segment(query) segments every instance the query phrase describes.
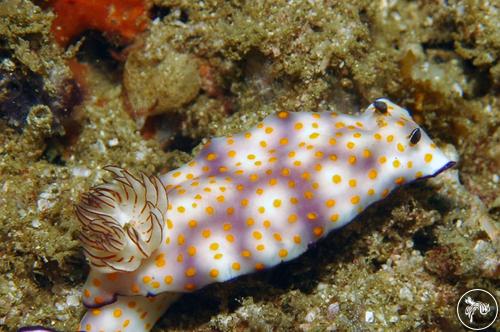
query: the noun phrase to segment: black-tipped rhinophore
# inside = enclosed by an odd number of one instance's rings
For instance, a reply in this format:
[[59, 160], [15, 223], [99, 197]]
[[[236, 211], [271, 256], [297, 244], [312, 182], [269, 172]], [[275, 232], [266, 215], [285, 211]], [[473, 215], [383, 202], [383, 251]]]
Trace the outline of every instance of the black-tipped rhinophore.
[[383, 114], [386, 114], [388, 109], [387, 105], [384, 101], [378, 100], [377, 100], [373, 102], [373, 105], [377, 111]]
[[420, 141], [421, 137], [421, 132], [420, 128], [417, 128], [413, 129], [409, 136], [410, 143], [413, 145], [417, 144]]

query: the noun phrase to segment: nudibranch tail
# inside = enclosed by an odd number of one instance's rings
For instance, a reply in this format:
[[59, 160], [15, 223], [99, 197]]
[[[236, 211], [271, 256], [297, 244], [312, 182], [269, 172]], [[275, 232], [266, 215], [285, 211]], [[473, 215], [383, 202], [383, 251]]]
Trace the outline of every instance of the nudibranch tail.
[[159, 247], [163, 238], [163, 229], [165, 222], [165, 213], [168, 204], [166, 191], [159, 179], [141, 174], [140, 178], [135, 177], [127, 171], [113, 166], [104, 168], [115, 175], [114, 182], [106, 183], [91, 189], [88, 193], [83, 195], [81, 201], [75, 208], [76, 214], [82, 225], [80, 237], [85, 253], [93, 267], [103, 273], [109, 273], [119, 271], [132, 271], [138, 268], [142, 260], [148, 258], [155, 249]]

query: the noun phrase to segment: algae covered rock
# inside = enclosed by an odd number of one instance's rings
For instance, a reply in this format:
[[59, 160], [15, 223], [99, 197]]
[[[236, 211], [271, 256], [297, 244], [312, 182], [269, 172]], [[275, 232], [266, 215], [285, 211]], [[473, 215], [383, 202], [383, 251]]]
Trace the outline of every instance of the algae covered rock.
[[140, 117], [172, 111], [192, 101], [198, 94], [201, 82], [196, 61], [192, 56], [177, 52], [166, 44], [158, 48], [147, 45], [134, 49], [127, 58], [124, 70], [124, 86], [133, 117]]

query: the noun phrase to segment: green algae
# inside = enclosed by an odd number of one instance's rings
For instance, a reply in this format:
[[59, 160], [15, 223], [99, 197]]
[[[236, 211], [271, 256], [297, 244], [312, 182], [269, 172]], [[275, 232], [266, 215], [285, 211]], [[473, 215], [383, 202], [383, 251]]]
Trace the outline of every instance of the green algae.
[[[438, 142], [454, 144], [446, 149], [459, 156], [460, 178], [452, 171], [430, 181], [405, 188], [363, 213], [355, 222], [329, 237], [295, 261], [272, 270], [213, 286], [179, 300], [160, 322], [154, 331], [269, 330], [285, 331], [408, 330], [460, 330], [454, 313], [456, 301], [466, 288], [483, 287], [495, 292], [498, 299], [498, 244], [490, 240], [499, 233], [484, 230], [498, 223], [498, 172], [500, 156], [500, 100], [495, 92], [499, 85], [498, 56], [499, 52], [498, 9], [491, 3], [471, 1], [425, 2], [396, 1], [386, 2], [359, 1], [343, 2], [205, 2], [154, 0], [155, 7], [169, 8], [169, 15], [157, 19], [137, 44], [138, 50], [164, 45], [196, 58], [210, 68], [213, 77], [201, 77], [201, 93], [190, 103], [173, 110], [166, 119], [181, 118], [173, 133], [196, 140], [243, 131], [276, 110], [329, 109], [352, 113], [382, 94], [415, 111], [414, 116]], [[21, 134], [0, 123], [0, 207], [0, 256], [0, 329], [11, 330], [24, 325], [43, 325], [65, 331], [74, 330], [83, 312], [77, 296], [88, 270], [77, 239], [78, 223], [71, 207], [81, 194], [107, 176], [102, 167], [112, 164], [151, 174], [177, 167], [190, 158], [182, 151], [164, 152], [158, 142], [143, 139], [123, 103], [123, 86], [98, 68], [89, 67], [89, 97], [73, 112], [80, 129], [63, 133], [49, 126], [52, 115], [44, 106], [33, 107]], [[68, 56], [53, 43], [48, 30], [53, 15], [27, 1], [7, 1], [9, 13], [0, 11], [0, 32], [12, 60], [42, 74], [47, 85], [54, 85], [54, 72], [70, 75], [63, 59]], [[212, 93], [203, 84], [214, 84], [221, 93]]]

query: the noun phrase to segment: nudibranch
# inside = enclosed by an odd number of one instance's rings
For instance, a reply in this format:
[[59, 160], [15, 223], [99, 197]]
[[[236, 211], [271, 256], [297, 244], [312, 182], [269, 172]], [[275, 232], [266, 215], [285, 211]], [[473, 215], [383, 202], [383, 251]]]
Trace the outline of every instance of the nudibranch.
[[409, 112], [386, 99], [378, 99], [359, 115], [347, 115], [334, 112], [280, 112], [265, 119], [250, 130], [237, 135], [211, 139], [192, 161], [159, 177], [135, 176], [125, 170], [114, 167], [107, 168], [115, 175], [115, 181], [98, 186], [90, 191], [76, 208], [77, 215], [82, 224], [82, 242], [92, 270], [83, 289], [83, 302], [89, 308], [80, 325], [81, 331], [149, 331], [169, 305], [180, 293], [191, 292], [214, 282], [221, 282], [293, 259], [306, 251], [308, 245], [349, 222], [369, 205], [384, 198], [398, 186], [415, 180], [434, 176], [454, 165], [412, 119]]

